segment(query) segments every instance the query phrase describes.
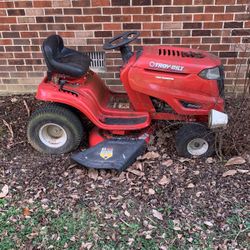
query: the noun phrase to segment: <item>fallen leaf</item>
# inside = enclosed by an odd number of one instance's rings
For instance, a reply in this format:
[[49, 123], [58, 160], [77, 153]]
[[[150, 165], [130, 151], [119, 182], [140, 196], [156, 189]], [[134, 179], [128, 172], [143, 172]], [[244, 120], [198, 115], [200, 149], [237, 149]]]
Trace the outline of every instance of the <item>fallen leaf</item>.
[[147, 153], [140, 157], [140, 159], [144, 160], [145, 159], [152, 160], [158, 158], [160, 156], [159, 153], [152, 151], [151, 152], [147, 152]]
[[214, 159], [212, 157], [208, 157], [205, 162], [209, 164], [210, 164], [214, 162]]
[[192, 160], [188, 158], [187, 158], [180, 157], [179, 160], [181, 163], [188, 162]]
[[170, 183], [170, 179], [168, 178], [164, 175], [163, 176], [158, 182], [160, 185], [166, 185]]
[[160, 220], [163, 220], [163, 215], [159, 212], [157, 210], [153, 209], [152, 212], [154, 217]]
[[149, 195], [154, 195], [155, 193], [154, 189], [151, 188], [150, 187], [148, 191]]
[[248, 173], [249, 171], [250, 170], [238, 169], [237, 170], [238, 172], [244, 174], [244, 173]]
[[225, 165], [225, 166], [236, 165], [240, 165], [245, 163], [247, 161], [245, 159], [239, 156], [238, 157], [234, 157], [228, 160], [226, 164]]
[[174, 226], [173, 230], [174, 229], [176, 231], [181, 231], [181, 228], [177, 226]]
[[88, 249], [86, 250], [92, 249], [90, 248], [94, 245], [93, 244], [92, 242], [88, 242], [84, 243], [84, 241], [81, 245], [80, 250], [83, 250]]
[[209, 221], [204, 221], [204, 224], [210, 227], [214, 226], [213, 225], [213, 223]]
[[97, 180], [98, 176], [98, 171], [94, 169], [89, 169], [88, 172], [88, 177], [94, 180]]
[[124, 213], [127, 217], [130, 217], [130, 214], [126, 209]]
[[171, 166], [173, 164], [173, 160], [169, 159], [170, 160], [167, 160], [163, 162], [162, 161], [162, 165], [166, 166], [167, 167]]
[[25, 207], [23, 210], [23, 215], [26, 216], [30, 216], [31, 213], [28, 207]]
[[194, 188], [196, 186], [192, 183], [189, 183], [187, 187], [190, 188]]
[[224, 177], [231, 176], [235, 175], [237, 172], [237, 170], [229, 170], [225, 172], [224, 172], [222, 176]]
[[138, 170], [132, 169], [128, 169], [127, 171], [135, 175], [140, 177], [145, 175], [144, 174], [144, 173]]
[[6, 197], [7, 193], [8, 195], [9, 190], [8, 185], [4, 185], [2, 188], [0, 195], [0, 198], [2, 198]]

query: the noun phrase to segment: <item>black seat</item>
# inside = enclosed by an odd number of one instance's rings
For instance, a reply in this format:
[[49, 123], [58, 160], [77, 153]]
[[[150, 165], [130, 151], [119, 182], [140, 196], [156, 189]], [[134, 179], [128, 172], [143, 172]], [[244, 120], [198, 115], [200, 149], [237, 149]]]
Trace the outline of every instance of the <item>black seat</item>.
[[83, 75], [88, 71], [90, 64], [90, 58], [85, 54], [65, 47], [62, 38], [58, 35], [51, 35], [43, 42], [42, 51], [48, 68], [48, 72], [55, 72], [71, 76], [72, 77], [79, 77]]

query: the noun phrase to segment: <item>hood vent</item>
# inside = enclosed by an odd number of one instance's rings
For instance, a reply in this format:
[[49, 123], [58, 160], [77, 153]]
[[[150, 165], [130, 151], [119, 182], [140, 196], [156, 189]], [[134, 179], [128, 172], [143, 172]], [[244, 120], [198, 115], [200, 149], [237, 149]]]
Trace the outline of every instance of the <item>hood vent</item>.
[[158, 52], [160, 56], [176, 56], [181, 57], [179, 56], [183, 57], [198, 58], [204, 58], [204, 55], [198, 52], [188, 51], [183, 51], [168, 49], [162, 49], [160, 48]]

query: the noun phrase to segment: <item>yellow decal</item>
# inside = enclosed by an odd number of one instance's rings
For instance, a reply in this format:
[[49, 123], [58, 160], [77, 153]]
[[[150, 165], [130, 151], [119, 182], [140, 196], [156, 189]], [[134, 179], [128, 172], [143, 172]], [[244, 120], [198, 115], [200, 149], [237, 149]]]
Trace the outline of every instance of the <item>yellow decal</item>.
[[100, 155], [102, 158], [106, 160], [112, 157], [113, 155], [113, 148], [109, 148], [103, 147], [101, 150]]

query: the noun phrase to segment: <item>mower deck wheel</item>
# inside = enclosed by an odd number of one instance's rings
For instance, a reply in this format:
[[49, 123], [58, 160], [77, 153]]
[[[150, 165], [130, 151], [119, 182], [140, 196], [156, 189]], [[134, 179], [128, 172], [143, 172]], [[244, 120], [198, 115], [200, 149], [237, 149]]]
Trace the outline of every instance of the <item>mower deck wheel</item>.
[[208, 157], [212, 155], [214, 153], [215, 149], [215, 140], [214, 133], [206, 127], [204, 125], [197, 123], [189, 123], [191, 124], [186, 124], [181, 127], [178, 131], [175, 138], [176, 142], [176, 148], [179, 155], [185, 157], [198, 157], [196, 158]]
[[28, 125], [27, 132], [28, 140], [33, 147], [37, 150], [43, 153], [52, 154], [58, 154], [67, 153], [77, 148], [85, 134], [85, 132], [81, 122], [77, 115], [72, 111], [60, 105], [52, 103], [38, 109], [34, 112], [30, 118]]

